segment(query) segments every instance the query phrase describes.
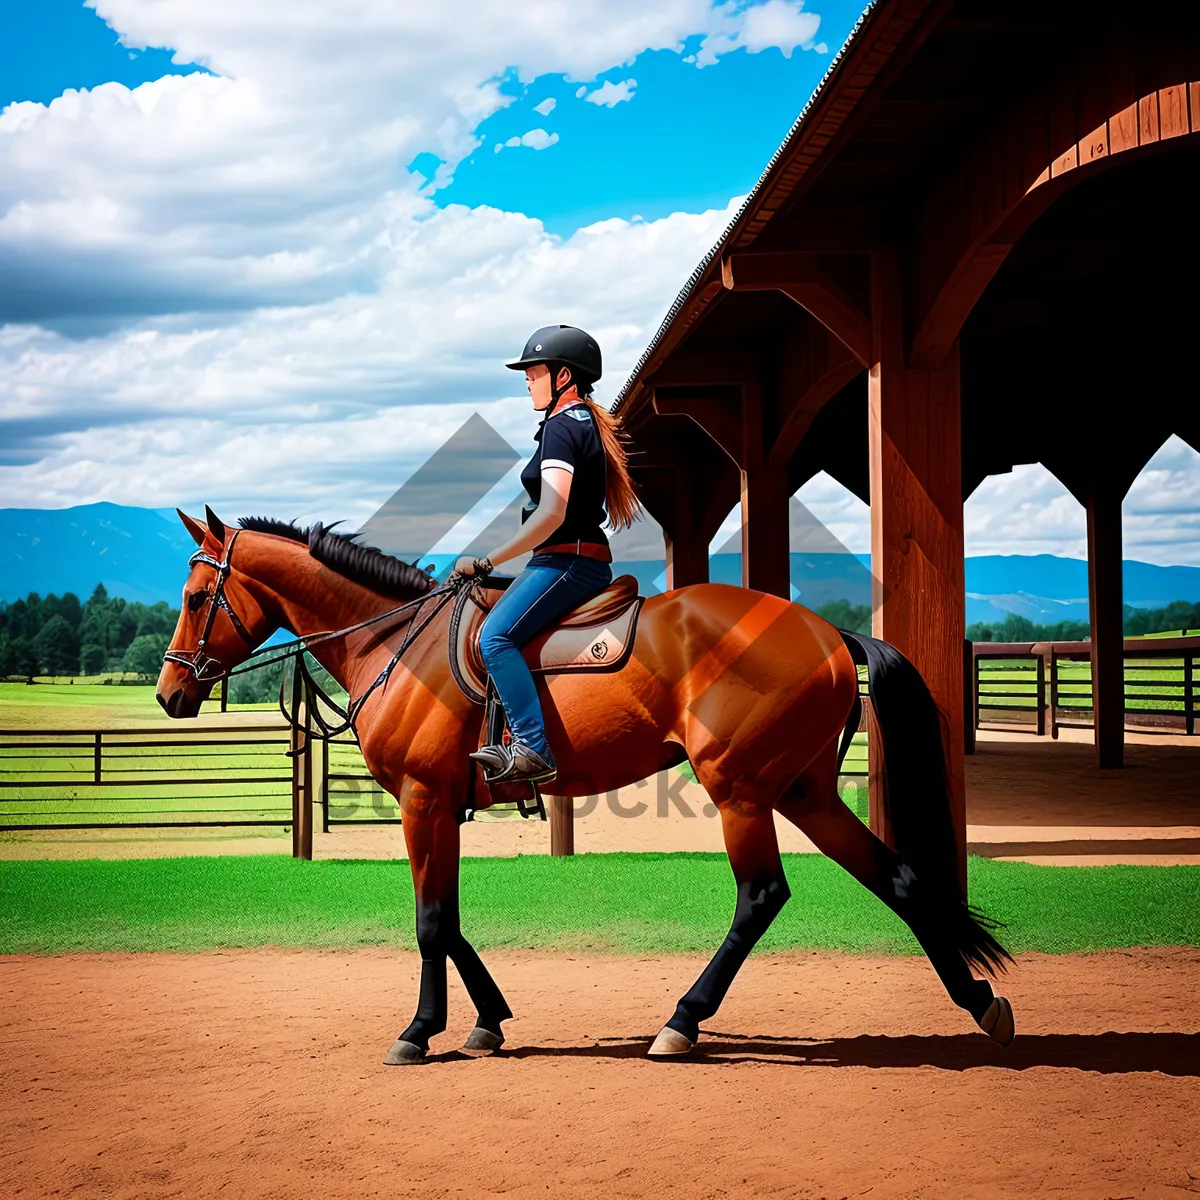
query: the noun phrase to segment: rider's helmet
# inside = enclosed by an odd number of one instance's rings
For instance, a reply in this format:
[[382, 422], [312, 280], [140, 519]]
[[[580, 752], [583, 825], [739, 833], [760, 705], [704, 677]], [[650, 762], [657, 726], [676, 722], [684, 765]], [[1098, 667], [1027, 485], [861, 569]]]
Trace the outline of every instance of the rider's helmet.
[[[541, 363], [552, 367], [558, 365], [570, 367], [581, 396], [591, 391], [591, 384], [601, 377], [602, 369], [601, 351], [595, 339], [581, 329], [565, 325], [541, 327], [530, 336], [520, 357], [506, 364], [510, 369], [521, 370]], [[552, 378], [552, 390], [557, 391]]]

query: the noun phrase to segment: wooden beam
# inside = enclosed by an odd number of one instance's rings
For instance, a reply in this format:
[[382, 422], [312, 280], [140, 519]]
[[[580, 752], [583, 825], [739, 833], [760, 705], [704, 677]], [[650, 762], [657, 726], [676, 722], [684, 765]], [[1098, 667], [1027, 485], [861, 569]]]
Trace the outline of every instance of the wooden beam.
[[747, 252], [725, 256], [721, 262], [722, 283], [731, 291], [774, 290], [782, 292], [804, 309], [846, 345], [862, 366], [868, 366], [871, 349], [870, 325], [867, 316], [822, 269], [813, 255], [793, 252]]
[[700, 387], [740, 387], [745, 380], [757, 377], [761, 369], [760, 361], [756, 355], [718, 350], [709, 352], [697, 351], [676, 354], [665, 362], [647, 378], [646, 384], [650, 389]]
[[[911, 370], [905, 364], [901, 276], [898, 254], [881, 252], [873, 261], [872, 288], [875, 358], [869, 377], [869, 431], [874, 635], [892, 644], [914, 664], [930, 690], [941, 717], [948, 786], [959, 859], [960, 878], [965, 890], [966, 846], [963, 710], [963, 644], [965, 625], [960, 376], [957, 342], [939, 370]], [[882, 813], [882, 795], [871, 799], [871, 812]], [[881, 820], [877, 833], [886, 833], [886, 822]], [[882, 750], [877, 740], [872, 753]]]
[[845, 361], [831, 368], [815, 380], [787, 415], [771, 449], [770, 461], [773, 466], [786, 467], [823, 407], [862, 371], [861, 364], [848, 353]]
[[664, 416], [685, 416], [691, 418], [740, 468], [742, 453], [742, 432], [737, 412], [713, 396], [691, 396], [666, 394], [661, 388], [655, 387], [651, 393], [651, 403], [656, 414]]

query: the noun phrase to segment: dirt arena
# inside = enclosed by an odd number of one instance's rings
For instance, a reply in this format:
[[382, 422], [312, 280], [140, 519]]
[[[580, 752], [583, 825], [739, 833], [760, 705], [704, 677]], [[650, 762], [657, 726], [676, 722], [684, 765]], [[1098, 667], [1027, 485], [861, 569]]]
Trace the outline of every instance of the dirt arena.
[[1019, 1039], [1008, 1051], [992, 1045], [945, 997], [924, 960], [795, 954], [752, 957], [694, 1061], [658, 1063], [643, 1058], [647, 1043], [701, 965], [699, 958], [605, 958], [498, 952], [486, 956], [516, 1013], [501, 1057], [473, 1061], [454, 1052], [472, 1024], [465, 994], [452, 983], [450, 1028], [421, 1067], [387, 1068], [380, 1063], [415, 1001], [417, 962], [412, 954], [373, 949], [350, 952], [239, 951], [197, 955], [100, 955], [1, 959], [0, 1196], [162, 1197], [575, 1196], [1031, 1197], [1114, 1198], [1200, 1195], [1200, 950], [1169, 949], [1070, 957], [1024, 956], [1004, 988], [1014, 1002]]

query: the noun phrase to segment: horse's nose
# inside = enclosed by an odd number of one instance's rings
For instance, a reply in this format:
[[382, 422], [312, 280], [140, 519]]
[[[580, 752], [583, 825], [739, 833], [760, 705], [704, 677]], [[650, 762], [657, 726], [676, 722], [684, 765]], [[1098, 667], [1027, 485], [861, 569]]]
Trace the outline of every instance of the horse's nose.
[[156, 699], [168, 716], [174, 718], [178, 715], [179, 706], [184, 694], [182, 688], [177, 688], [170, 696], [169, 698], [165, 698], [161, 692], [156, 692]]

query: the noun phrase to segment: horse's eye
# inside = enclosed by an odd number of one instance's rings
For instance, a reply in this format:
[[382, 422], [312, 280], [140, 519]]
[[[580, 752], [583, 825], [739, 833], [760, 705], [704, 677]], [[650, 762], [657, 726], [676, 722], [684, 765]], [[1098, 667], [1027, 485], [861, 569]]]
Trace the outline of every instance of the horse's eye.
[[208, 598], [208, 593], [205, 591], [199, 591], [194, 593], [189, 597], [188, 604], [189, 611], [194, 613], [202, 607]]

